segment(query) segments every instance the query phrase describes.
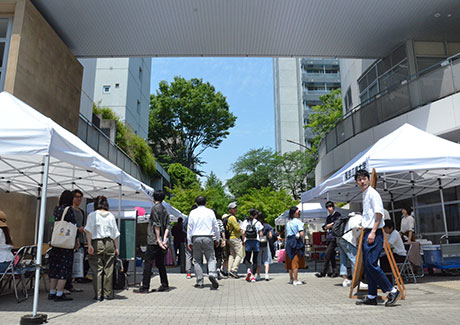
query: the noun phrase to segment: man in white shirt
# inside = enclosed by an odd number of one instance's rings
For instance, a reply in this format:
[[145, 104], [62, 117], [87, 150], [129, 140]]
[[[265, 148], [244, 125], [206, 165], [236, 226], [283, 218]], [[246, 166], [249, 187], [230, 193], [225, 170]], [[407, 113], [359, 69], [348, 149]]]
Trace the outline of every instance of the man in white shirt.
[[[402, 240], [398, 232], [394, 228], [394, 224], [392, 220], [385, 220], [385, 224], [384, 229], [393, 254], [394, 258], [397, 263], [403, 263], [406, 257], [407, 253]], [[380, 258], [380, 265], [383, 271], [387, 273], [391, 272], [391, 267], [388, 260], [388, 257], [385, 255]]]
[[198, 196], [195, 201], [198, 207], [190, 212], [187, 228], [187, 240], [189, 248], [193, 253], [195, 271], [197, 279], [196, 288], [203, 288], [203, 272], [202, 270], [203, 254], [205, 255], [209, 272], [209, 279], [212, 284], [211, 290], [216, 290], [219, 286], [216, 277], [216, 260], [215, 256], [214, 245], [217, 246], [221, 238], [219, 229], [214, 211], [205, 207], [206, 199], [204, 196]]
[[378, 264], [378, 260], [383, 248], [383, 234], [382, 229], [384, 225], [383, 218], [384, 211], [382, 199], [376, 190], [370, 186], [370, 175], [366, 170], [362, 169], [357, 171], [355, 175], [355, 180], [358, 186], [363, 191], [363, 204], [362, 225], [364, 233], [362, 248], [363, 252], [363, 259], [364, 269], [368, 282], [368, 295], [363, 299], [355, 303], [359, 305], [377, 305], [377, 290], [378, 286], [384, 292], [389, 292], [385, 306], [389, 306], [394, 304], [401, 293], [391, 284]]
[[402, 210], [402, 214], [401, 225], [400, 233], [404, 240], [404, 236], [406, 236], [408, 240], [407, 240], [409, 243], [416, 240], [415, 239], [414, 233], [415, 227], [415, 222], [414, 218], [410, 215], [408, 213], [407, 209], [403, 208]]

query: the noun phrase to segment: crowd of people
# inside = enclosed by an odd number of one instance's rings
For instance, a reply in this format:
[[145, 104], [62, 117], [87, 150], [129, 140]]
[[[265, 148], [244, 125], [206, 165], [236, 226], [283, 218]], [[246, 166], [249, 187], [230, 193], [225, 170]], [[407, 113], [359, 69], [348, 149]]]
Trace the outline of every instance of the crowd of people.
[[[192, 278], [192, 267], [194, 268], [196, 281], [195, 288], [201, 289], [205, 288], [205, 273], [209, 281], [211, 290], [218, 290], [220, 280], [227, 278], [240, 279], [239, 269], [241, 262], [245, 267], [244, 279], [249, 283], [265, 280], [270, 281], [270, 269], [275, 253], [274, 244], [278, 236], [266, 220], [266, 216], [256, 209], [251, 209], [243, 222], [236, 217], [238, 209], [237, 201], [228, 204], [228, 212], [220, 217], [216, 211], [206, 207], [206, 198], [202, 195], [197, 197], [189, 215], [184, 221], [181, 217], [171, 229], [171, 220], [162, 202], [165, 198], [164, 191], [156, 190], [153, 195], [154, 204], [147, 225], [147, 248], [145, 252], [142, 284], [133, 292], [141, 294], [156, 291], [166, 291], [170, 290], [165, 261], [172, 235], [174, 249], [179, 257], [178, 261], [188, 280]], [[318, 278], [342, 276], [344, 288], [351, 285], [348, 263], [353, 274], [357, 253], [358, 239], [363, 232], [363, 261], [369, 295], [356, 303], [366, 305], [376, 305], [377, 288], [389, 293], [385, 305], [393, 305], [401, 293], [391, 283], [387, 273], [391, 271], [387, 256], [382, 255], [384, 231], [387, 237], [397, 262], [403, 262], [407, 254], [402, 240], [414, 241], [414, 219], [404, 208], [400, 232], [396, 231], [393, 221], [387, 218], [380, 195], [370, 185], [370, 176], [366, 170], [358, 170], [355, 176], [356, 183], [363, 193], [363, 214], [352, 213], [344, 218], [336, 211], [334, 203], [329, 200], [326, 204], [328, 215], [322, 228], [327, 231], [323, 270], [315, 274]], [[107, 198], [99, 195], [94, 201], [94, 210], [86, 217], [80, 206], [84, 195], [80, 190], [65, 191], [60, 195], [58, 204], [53, 214], [56, 221], [62, 220], [76, 226], [76, 233], [72, 247], [51, 247], [48, 260], [50, 291], [47, 299], [58, 302], [72, 300], [68, 294], [82, 290], [73, 286], [72, 272], [74, 253], [79, 250], [86, 257], [83, 274], [74, 282], [87, 282], [87, 270], [91, 269], [95, 300], [114, 299], [112, 280], [115, 257], [119, 255], [118, 240], [120, 233], [114, 216], [110, 212]], [[284, 229], [285, 267], [289, 275], [288, 283], [297, 286], [305, 284], [299, 277], [299, 270], [306, 268], [305, 236], [304, 225], [300, 218], [300, 209], [294, 206], [289, 209], [289, 216]], [[14, 257], [11, 251], [13, 243], [9, 230], [5, 213], [0, 210], [0, 272], [4, 271]], [[150, 290], [153, 262], [159, 271], [160, 287]], [[343, 222], [342, 234], [337, 235], [337, 224]], [[335, 265], [337, 249], [340, 256], [340, 266]], [[263, 280], [260, 274], [263, 267]]]

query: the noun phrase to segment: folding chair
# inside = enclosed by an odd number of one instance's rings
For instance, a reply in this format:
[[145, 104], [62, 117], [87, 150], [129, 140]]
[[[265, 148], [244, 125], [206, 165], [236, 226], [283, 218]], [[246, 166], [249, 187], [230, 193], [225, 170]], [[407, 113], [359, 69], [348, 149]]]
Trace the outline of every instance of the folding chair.
[[[0, 279], [0, 294], [8, 284], [10, 289], [12, 282], [16, 299], [18, 303], [23, 301], [28, 298], [28, 292], [27, 292], [25, 276], [26, 270], [24, 267], [24, 257], [29, 255], [35, 249], [36, 253], [36, 246], [24, 246], [19, 249], [15, 255], [13, 260], [8, 266], [5, 271], [2, 275]], [[21, 289], [19, 293], [18, 289], [19, 285], [21, 285]], [[21, 293], [22, 297], [18, 294]], [[16, 283], [18, 279], [19, 283]]]
[[406, 282], [408, 282], [411, 278], [415, 284], [416, 282], [416, 276], [411, 262], [410, 261], [410, 256], [413, 245], [409, 243], [406, 255], [406, 257], [403, 263], [396, 263], [399, 269], [401, 276], [403, 276]]

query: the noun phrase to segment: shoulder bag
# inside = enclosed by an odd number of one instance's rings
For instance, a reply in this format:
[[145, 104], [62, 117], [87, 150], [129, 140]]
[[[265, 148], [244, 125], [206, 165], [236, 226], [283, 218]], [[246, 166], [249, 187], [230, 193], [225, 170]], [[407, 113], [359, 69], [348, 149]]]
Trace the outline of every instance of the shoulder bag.
[[55, 221], [52, 235], [51, 240], [51, 246], [54, 247], [68, 249], [73, 249], [75, 246], [77, 230], [76, 226], [70, 222], [65, 221], [64, 218], [70, 207], [66, 207], [62, 215], [61, 220]]

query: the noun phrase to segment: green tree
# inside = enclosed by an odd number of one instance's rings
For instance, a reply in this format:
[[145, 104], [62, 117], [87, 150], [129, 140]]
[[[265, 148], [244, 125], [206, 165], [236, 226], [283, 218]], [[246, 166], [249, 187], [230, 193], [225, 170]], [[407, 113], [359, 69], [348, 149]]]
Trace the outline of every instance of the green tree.
[[279, 175], [281, 186], [287, 190], [291, 194], [294, 199], [299, 200], [302, 192], [306, 191], [309, 187], [314, 185], [314, 180], [312, 175], [315, 167], [312, 160], [307, 153], [298, 150], [296, 151], [284, 153], [279, 160]]
[[224, 189], [222, 182], [218, 179], [214, 173], [212, 173], [208, 176], [204, 189], [199, 186], [194, 186], [189, 188], [177, 187], [170, 189], [171, 197], [168, 202], [169, 202], [174, 206], [184, 213], [188, 214], [193, 204], [195, 204], [195, 200], [197, 196], [202, 195], [206, 197], [207, 201], [206, 207], [216, 210], [219, 216], [220, 216], [227, 212], [227, 207], [230, 200]]
[[140, 167], [145, 173], [151, 176], [155, 175], [156, 167], [155, 162], [155, 158], [151, 149], [144, 139], [135, 134], [125, 125], [117, 114], [107, 107], [99, 107], [93, 104], [93, 112], [98, 115], [101, 115], [103, 119], [115, 120], [117, 127], [115, 141], [116, 145], [129, 155]]
[[257, 149], [252, 149], [242, 156], [241, 155], [232, 166], [232, 171], [236, 175], [227, 181], [227, 185], [231, 193], [237, 198], [246, 194], [247, 194], [251, 188], [260, 189], [265, 187], [269, 188], [278, 189], [280, 184], [279, 175], [279, 170], [280, 156], [270, 149], [261, 148]]
[[235, 126], [236, 117], [231, 113], [225, 96], [216, 90], [210, 83], [194, 78], [190, 80], [176, 76], [170, 84], [165, 81], [160, 82], [159, 87], [155, 95], [151, 95], [149, 122], [149, 138], [153, 151], [160, 161], [165, 164], [180, 163], [193, 171], [197, 171], [197, 167], [203, 163], [199, 157], [207, 148], [217, 148], [228, 135], [229, 129]]
[[321, 104], [313, 107], [313, 111], [309, 116], [309, 122], [304, 126], [311, 129], [314, 135], [312, 142], [312, 147], [308, 154], [311, 156], [312, 163], [316, 166], [318, 158], [318, 150], [320, 142], [324, 135], [335, 127], [343, 115], [343, 111], [341, 93], [341, 89], [336, 89], [327, 94], [320, 96]]
[[179, 187], [185, 189], [196, 188], [200, 188], [200, 183], [196, 174], [188, 168], [183, 166], [179, 163], [174, 163], [169, 165], [168, 170], [168, 174], [170, 175], [172, 187], [175, 188]]
[[274, 220], [281, 214], [291, 206], [298, 204], [298, 201], [293, 200], [291, 196], [284, 190], [280, 190], [276, 191], [269, 188], [263, 188], [259, 189], [250, 189], [249, 192], [238, 199], [239, 213], [247, 215], [252, 207], [262, 211], [266, 216], [266, 221], [272, 225], [274, 225]]

